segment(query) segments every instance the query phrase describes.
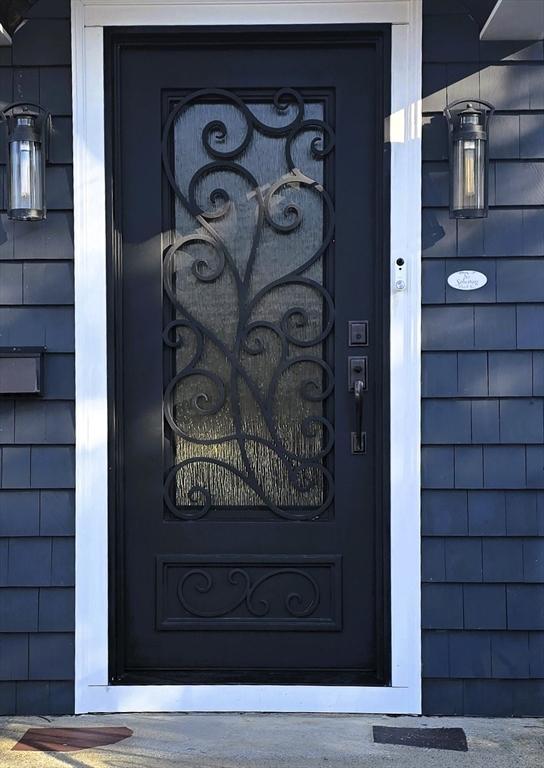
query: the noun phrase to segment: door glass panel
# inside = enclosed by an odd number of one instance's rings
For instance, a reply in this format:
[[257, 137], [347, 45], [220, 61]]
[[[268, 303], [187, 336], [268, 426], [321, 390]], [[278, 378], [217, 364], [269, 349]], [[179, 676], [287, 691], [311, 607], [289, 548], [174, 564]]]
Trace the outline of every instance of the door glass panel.
[[333, 303], [326, 277], [333, 226], [333, 206], [325, 188], [326, 166], [335, 142], [332, 130], [324, 121], [325, 99], [306, 99], [289, 88], [274, 94], [244, 99], [233, 93], [221, 91], [197, 92], [176, 103], [166, 123], [163, 146], [166, 173], [175, 193], [175, 240], [165, 253], [164, 280], [169, 310], [163, 341], [172, 351], [172, 372], [165, 389], [165, 414], [173, 439], [174, 462], [166, 477], [165, 502], [171, 513], [182, 519], [202, 518], [211, 512], [265, 510], [283, 519], [319, 519], [331, 507], [334, 491], [330, 465], [333, 442], [331, 344]]

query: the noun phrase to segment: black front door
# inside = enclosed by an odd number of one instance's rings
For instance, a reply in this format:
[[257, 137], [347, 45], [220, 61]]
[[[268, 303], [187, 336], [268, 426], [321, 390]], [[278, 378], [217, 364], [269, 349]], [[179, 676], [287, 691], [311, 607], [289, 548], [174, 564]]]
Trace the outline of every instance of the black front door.
[[220, 682], [363, 684], [387, 681], [386, 579], [387, 481], [387, 296], [389, 283], [383, 221], [387, 186], [387, 165], [383, 131], [388, 77], [388, 30], [357, 27], [194, 30], [179, 32], [110, 33], [108, 79], [112, 83], [108, 123], [112, 191], [110, 294], [111, 465], [112, 681], [125, 683]]

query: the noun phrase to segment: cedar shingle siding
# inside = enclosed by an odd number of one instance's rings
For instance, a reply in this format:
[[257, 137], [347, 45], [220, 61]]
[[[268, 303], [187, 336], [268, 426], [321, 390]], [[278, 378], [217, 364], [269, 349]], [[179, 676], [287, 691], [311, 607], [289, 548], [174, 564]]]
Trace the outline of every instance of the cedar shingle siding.
[[[477, 26], [460, 0], [426, 0], [424, 8], [423, 279], [423, 619], [424, 709], [427, 714], [532, 715], [544, 714], [544, 189], [544, 44], [479, 43]], [[0, 225], [0, 345], [47, 345], [45, 398], [39, 401], [0, 401], [0, 713], [60, 713], [73, 711], [73, 636], [74, 428], [71, 126], [69, 0], [39, 0], [14, 38], [13, 48], [0, 48], [0, 106], [14, 100], [37, 101], [53, 112], [54, 134], [47, 177], [49, 217], [43, 224], [11, 224], [2, 213]], [[446, 134], [441, 112], [446, 101], [480, 94], [500, 110], [492, 125], [491, 209], [488, 220], [456, 223], [447, 218], [448, 180]], [[446, 286], [446, 276], [460, 267], [477, 269], [488, 275], [488, 285], [477, 294], [456, 292]], [[5, 210], [5, 182], [0, 192]]]
[[[544, 44], [479, 43], [479, 28], [460, 0], [424, 0], [423, 149], [423, 372], [422, 437], [423, 445], [422, 540], [424, 712], [434, 714], [507, 715], [544, 715], [544, 210]], [[491, 126], [490, 212], [487, 220], [456, 222], [448, 218], [447, 132], [441, 113], [446, 101], [474, 96], [492, 101], [499, 111]], [[455, 291], [447, 286], [446, 276], [461, 268], [477, 269], [488, 275], [488, 284], [476, 293]]]
[[0, 398], [0, 697], [0, 714], [64, 713], [73, 711], [74, 599], [73, 535], [74, 531], [74, 397], [72, 170], [70, 43], [69, 0], [40, 0], [29, 13], [28, 21], [14, 36], [13, 48], [0, 48], [0, 106], [23, 100], [36, 101], [52, 112], [54, 129], [47, 178], [48, 219], [42, 223], [13, 223], [6, 220], [5, 149], [2, 137], [0, 248], [0, 345], [46, 345], [44, 399], [12, 401]]

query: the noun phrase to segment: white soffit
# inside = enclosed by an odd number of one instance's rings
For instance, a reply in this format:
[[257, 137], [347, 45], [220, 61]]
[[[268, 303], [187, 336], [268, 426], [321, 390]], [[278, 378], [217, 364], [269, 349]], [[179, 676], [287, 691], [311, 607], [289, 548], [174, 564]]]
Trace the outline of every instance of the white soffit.
[[0, 47], [12, 46], [12, 38], [0, 22]]
[[498, 0], [480, 34], [481, 40], [505, 40], [534, 41], [544, 39], [544, 0]]

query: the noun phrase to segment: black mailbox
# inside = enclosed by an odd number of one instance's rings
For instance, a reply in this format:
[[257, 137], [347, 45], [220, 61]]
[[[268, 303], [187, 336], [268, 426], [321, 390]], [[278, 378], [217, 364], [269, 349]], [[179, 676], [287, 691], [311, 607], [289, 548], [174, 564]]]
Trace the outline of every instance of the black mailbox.
[[43, 358], [45, 347], [0, 347], [0, 395], [30, 395], [39, 396], [43, 394]]

